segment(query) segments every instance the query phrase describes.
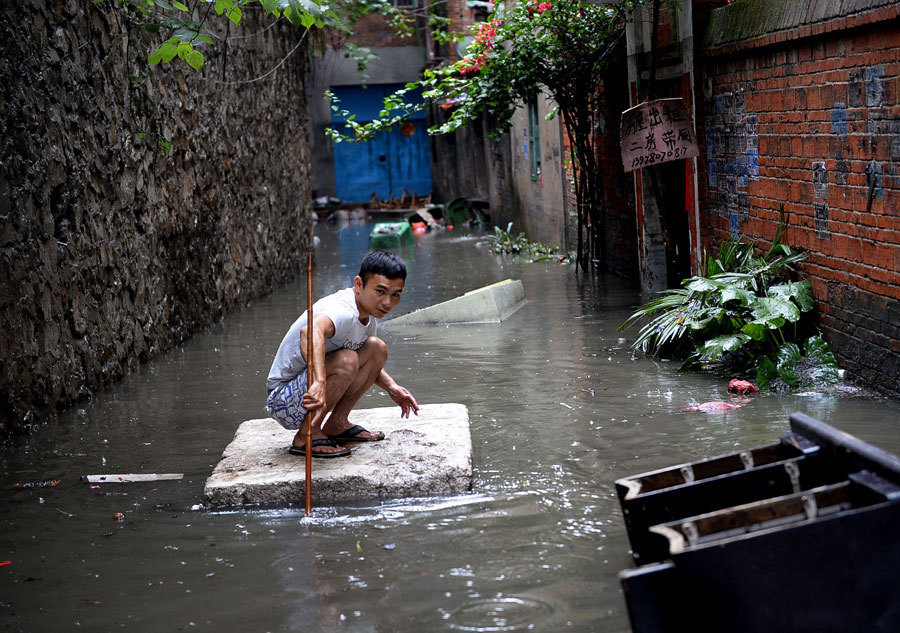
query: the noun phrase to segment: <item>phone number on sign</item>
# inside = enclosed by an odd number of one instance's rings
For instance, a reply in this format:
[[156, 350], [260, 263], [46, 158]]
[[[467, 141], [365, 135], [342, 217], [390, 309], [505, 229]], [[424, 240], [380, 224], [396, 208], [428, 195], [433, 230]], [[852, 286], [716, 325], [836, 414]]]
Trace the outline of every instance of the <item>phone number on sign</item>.
[[685, 156], [688, 152], [688, 148], [677, 148], [664, 152], [653, 152], [649, 154], [637, 156], [633, 158], [632, 164], [632, 168], [650, 165], [674, 158], [679, 158]]

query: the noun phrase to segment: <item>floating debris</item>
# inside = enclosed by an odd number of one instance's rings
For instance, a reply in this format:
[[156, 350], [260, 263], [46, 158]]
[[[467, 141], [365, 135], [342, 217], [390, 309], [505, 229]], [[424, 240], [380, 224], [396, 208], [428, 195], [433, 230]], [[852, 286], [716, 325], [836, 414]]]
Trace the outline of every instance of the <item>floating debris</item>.
[[36, 488], [53, 487], [61, 483], [61, 480], [57, 479], [55, 480], [48, 480], [35, 482], [19, 483], [14, 484], [14, 487], [19, 488]]
[[758, 394], [759, 390], [756, 386], [748, 381], [736, 379], [732, 379], [728, 385], [728, 391], [733, 393], [746, 394]]
[[118, 522], [122, 522], [125, 520], [125, 516], [122, 512], [118, 512], [113, 515], [113, 519]]
[[710, 402], [707, 402], [694, 406], [682, 409], [682, 411], [689, 412], [698, 411], [708, 413], [722, 413], [736, 409], [744, 405], [742, 404], [736, 404], [720, 401], [714, 401]]
[[183, 478], [183, 473], [164, 473], [162, 474], [117, 474], [85, 475], [79, 479], [83, 482], [96, 483], [127, 483], [166, 480], [179, 480]]

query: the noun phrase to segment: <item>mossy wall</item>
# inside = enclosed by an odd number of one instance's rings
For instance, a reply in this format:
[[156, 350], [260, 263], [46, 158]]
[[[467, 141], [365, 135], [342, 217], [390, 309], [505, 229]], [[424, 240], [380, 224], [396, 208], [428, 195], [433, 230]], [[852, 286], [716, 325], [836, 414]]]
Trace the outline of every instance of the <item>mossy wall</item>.
[[159, 39], [126, 21], [114, 2], [25, 0], [3, 3], [0, 14], [0, 314], [0, 438], [52, 418], [54, 412], [117, 380], [141, 362], [175, 346], [238, 306], [292, 277], [310, 247], [309, 157], [305, 98], [306, 66], [303, 34], [247, 9], [239, 32], [218, 23], [226, 40], [204, 50], [206, 64], [199, 73], [178, 62], [164, 67], [148, 68], [145, 57]]

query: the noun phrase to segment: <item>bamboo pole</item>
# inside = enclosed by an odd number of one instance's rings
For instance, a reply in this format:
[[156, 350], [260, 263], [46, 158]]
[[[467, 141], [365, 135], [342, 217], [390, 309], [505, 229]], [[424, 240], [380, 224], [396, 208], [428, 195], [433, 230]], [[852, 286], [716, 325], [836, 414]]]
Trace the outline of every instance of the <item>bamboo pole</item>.
[[[315, 359], [313, 351], [313, 254], [309, 253], [307, 261], [307, 361], [307, 384], [312, 385], [314, 381], [314, 369]], [[312, 439], [311, 432], [314, 412], [308, 412], [305, 455], [306, 459], [305, 484], [305, 510], [308, 517], [311, 513], [312, 508], [311, 499], [312, 451]]]

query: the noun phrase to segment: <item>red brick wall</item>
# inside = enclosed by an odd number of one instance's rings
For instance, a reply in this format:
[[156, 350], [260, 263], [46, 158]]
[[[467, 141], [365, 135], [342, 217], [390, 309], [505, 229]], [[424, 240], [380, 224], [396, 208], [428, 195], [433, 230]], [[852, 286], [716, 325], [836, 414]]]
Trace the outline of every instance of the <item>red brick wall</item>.
[[411, 46], [419, 43], [416, 28], [422, 22], [421, 18], [413, 18], [410, 25], [413, 29], [412, 34], [406, 37], [401, 37], [393, 26], [381, 14], [370, 14], [361, 18], [354, 28], [354, 33], [352, 39], [353, 44], [362, 47], [400, 46]]
[[[447, 0], [447, 16], [450, 21], [449, 30], [454, 33], [458, 33], [471, 34], [470, 27], [478, 21], [474, 11], [468, 7], [466, 0]], [[449, 61], [455, 61], [459, 59], [459, 55], [457, 55], [455, 45], [448, 46]]]
[[[781, 205], [790, 214], [785, 243], [810, 251], [810, 257], [798, 267], [801, 276], [812, 281], [821, 329], [845, 368], [864, 381], [878, 385], [893, 396], [900, 396], [900, 129], [900, 30], [895, 7], [810, 25], [706, 50], [698, 90], [698, 139], [708, 142], [700, 160], [700, 195], [704, 245], [713, 252], [727, 231], [738, 231], [766, 248], [774, 235]], [[758, 155], [758, 170], [754, 168], [754, 148]]]

